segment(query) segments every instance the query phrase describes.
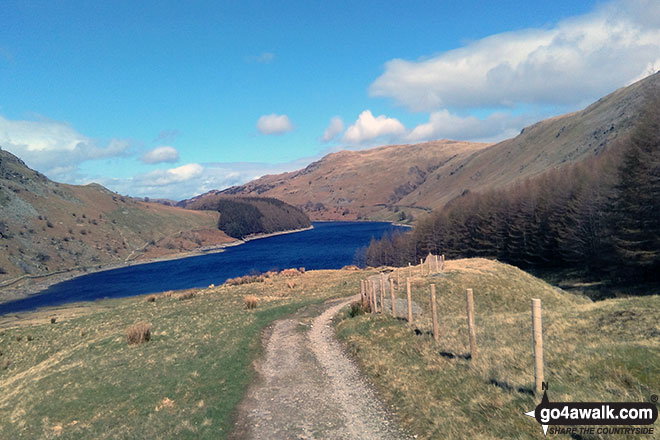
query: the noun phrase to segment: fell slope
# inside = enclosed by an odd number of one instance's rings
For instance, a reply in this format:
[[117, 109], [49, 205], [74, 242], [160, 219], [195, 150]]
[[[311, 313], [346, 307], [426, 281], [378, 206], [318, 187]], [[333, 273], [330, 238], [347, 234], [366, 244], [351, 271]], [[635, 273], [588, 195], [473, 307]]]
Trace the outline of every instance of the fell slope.
[[148, 203], [116, 194], [97, 184], [78, 186], [56, 183], [28, 167], [17, 157], [6, 151], [0, 150], [0, 282], [26, 274], [39, 275], [79, 267], [96, 266], [136, 259], [157, 257], [205, 246], [229, 242], [235, 240], [217, 229], [219, 215], [215, 212], [192, 211], [155, 203]]
[[402, 209], [415, 214], [425, 211], [426, 207], [415, 202], [415, 195], [431, 176], [437, 173], [453, 174], [473, 153], [485, 149], [488, 144], [442, 140], [422, 144], [386, 146], [369, 150], [355, 151], [343, 151], [330, 154], [302, 170], [276, 175], [268, 175], [244, 185], [230, 188], [219, 193], [234, 195], [255, 195], [273, 197], [302, 208], [313, 220], [353, 220], [366, 218], [383, 219], [397, 219]]
[[222, 193], [231, 194], [271, 196], [303, 208], [312, 219], [358, 219], [363, 218], [397, 220], [403, 217], [400, 212], [417, 213], [441, 207], [466, 190], [472, 191], [505, 186], [554, 168], [558, 168], [597, 154], [629, 132], [642, 104], [645, 90], [660, 83], [660, 73], [656, 73], [636, 83], [618, 90], [580, 111], [544, 120], [523, 129], [519, 136], [493, 145], [449, 141], [445, 140], [413, 145], [397, 145], [356, 152], [343, 151], [329, 155], [299, 171], [263, 177], [243, 185], [227, 189]]

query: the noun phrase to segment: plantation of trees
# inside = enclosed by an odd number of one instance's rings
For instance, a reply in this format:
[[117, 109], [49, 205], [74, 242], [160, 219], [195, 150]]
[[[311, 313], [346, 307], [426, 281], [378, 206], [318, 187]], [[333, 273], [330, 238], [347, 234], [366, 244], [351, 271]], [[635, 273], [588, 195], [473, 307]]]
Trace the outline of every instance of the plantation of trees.
[[241, 239], [253, 234], [260, 234], [305, 228], [311, 226], [309, 218], [299, 209], [274, 198], [246, 197], [230, 197], [225, 196], [208, 200], [195, 205], [195, 209], [219, 211], [220, 215], [218, 228], [233, 237]]
[[429, 252], [445, 254], [448, 258], [467, 257], [485, 257], [494, 258], [525, 268], [577, 268], [588, 274], [619, 282], [633, 279], [641, 281], [660, 281], [660, 92], [656, 89], [647, 95], [646, 104], [629, 136], [622, 138], [599, 155], [571, 166], [553, 170], [505, 189], [476, 193], [466, 192], [420, 222], [411, 233], [394, 235], [372, 243], [365, 251], [364, 263], [374, 266], [383, 264], [397, 266], [417, 261]]

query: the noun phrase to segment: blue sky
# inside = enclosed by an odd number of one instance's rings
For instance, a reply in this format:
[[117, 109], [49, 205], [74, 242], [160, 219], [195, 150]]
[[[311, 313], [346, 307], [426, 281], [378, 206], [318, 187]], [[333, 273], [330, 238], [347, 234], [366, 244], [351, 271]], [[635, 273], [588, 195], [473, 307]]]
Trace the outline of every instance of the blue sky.
[[410, 143], [442, 138], [492, 142], [510, 137], [532, 122], [581, 107], [660, 68], [660, 6], [653, 0], [609, 1], [484, 1], [334, 2], [306, 1], [258, 2], [4, 1], [0, 18], [0, 145], [55, 180], [81, 184], [96, 181], [124, 194], [178, 199], [247, 181], [260, 175], [299, 168], [328, 152], [344, 148], [366, 148], [389, 143]]

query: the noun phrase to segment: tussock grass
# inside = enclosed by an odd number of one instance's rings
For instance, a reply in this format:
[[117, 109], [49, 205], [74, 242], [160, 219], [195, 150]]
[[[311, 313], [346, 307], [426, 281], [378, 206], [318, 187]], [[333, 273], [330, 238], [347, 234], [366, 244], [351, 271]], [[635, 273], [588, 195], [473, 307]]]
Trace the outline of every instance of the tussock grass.
[[246, 275], [244, 276], [228, 279], [224, 282], [228, 286], [239, 286], [239, 285], [255, 283], [259, 282], [263, 282], [268, 278], [264, 275]]
[[126, 332], [127, 340], [129, 345], [139, 344], [147, 342], [151, 339], [151, 324], [143, 322], [137, 323], [128, 328]]
[[258, 297], [257, 297], [253, 295], [249, 295], [244, 298], [244, 303], [247, 309], [254, 309], [257, 307], [258, 303]]
[[[13, 328], [0, 329], [0, 419], [0, 438], [52, 438], [56, 426], [61, 438], [175, 438], [180, 439], [227, 438], [232, 426], [231, 416], [251, 379], [253, 359], [261, 350], [261, 331], [275, 320], [285, 317], [301, 307], [358, 292], [360, 278], [369, 275], [363, 272], [308, 271], [297, 278], [296, 289], [288, 289], [285, 283], [290, 279], [273, 273], [267, 282], [209, 288], [185, 301], [178, 301], [176, 291], [157, 295], [158, 308], [147, 304], [145, 296], [101, 301], [57, 308], [57, 325], [50, 325], [51, 311], [34, 312], [39, 318], [25, 316], [24, 323], [11, 321]], [[150, 322], [153, 326], [149, 343], [128, 346], [125, 330], [136, 322]], [[242, 299], [251, 294], [259, 299], [259, 308], [248, 311]], [[27, 334], [35, 336], [33, 342], [26, 342]], [[278, 296], [275, 292], [287, 292], [287, 296]]]
[[[533, 395], [534, 377], [531, 326], [530, 298], [542, 299], [545, 355], [545, 378], [550, 384], [549, 398], [556, 401], [647, 401], [660, 387], [660, 297], [652, 296], [610, 300], [594, 303], [582, 297], [562, 292], [514, 267], [489, 260], [470, 259], [447, 262], [445, 273], [413, 279], [413, 300], [425, 311], [412, 328], [403, 320], [381, 315], [357, 315], [351, 319], [348, 311], [338, 326], [338, 334], [388, 402], [397, 409], [403, 423], [421, 438], [520, 438], [539, 438], [540, 426], [523, 414], [536, 406], [541, 399]], [[471, 361], [466, 318], [465, 291], [468, 287], [474, 290], [478, 359]], [[435, 344], [431, 336], [429, 289], [431, 283], [436, 284], [440, 330], [439, 342]], [[405, 298], [405, 287], [397, 292], [398, 297]]]

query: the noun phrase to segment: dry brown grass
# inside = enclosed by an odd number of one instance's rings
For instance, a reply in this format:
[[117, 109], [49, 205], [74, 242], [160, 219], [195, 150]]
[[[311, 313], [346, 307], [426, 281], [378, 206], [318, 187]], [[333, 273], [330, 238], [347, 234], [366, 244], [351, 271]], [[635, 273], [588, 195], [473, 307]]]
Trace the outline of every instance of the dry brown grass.
[[[285, 277], [290, 277], [299, 276], [301, 273], [302, 272], [295, 268], [288, 268], [290, 269], [285, 269], [280, 272], [280, 276], [281, 275]], [[303, 270], [304, 272], [304, 268], [302, 268]]]
[[245, 297], [244, 298], [244, 303], [247, 309], [255, 309], [257, 306], [259, 301], [257, 297], [253, 295], [249, 295]]
[[358, 267], [354, 265], [349, 265], [342, 267], [341, 271], [342, 270], [351, 271], [356, 271], [360, 270], [359, 267]]
[[295, 281], [291, 280], [287, 280], [286, 283], [286, 284], [289, 289], [293, 289], [297, 286], [296, 285]]
[[225, 285], [232, 286], [236, 286], [240, 285], [260, 282], [264, 282], [268, 276], [264, 275], [245, 275], [245, 276], [228, 279], [225, 281]]
[[146, 301], [149, 302], [155, 302], [156, 300], [156, 295], [149, 295], [148, 297], [147, 295]]
[[193, 291], [189, 291], [182, 293], [177, 296], [177, 299], [181, 300], [185, 300], [193, 298], [195, 296], [195, 292]]
[[140, 344], [149, 341], [151, 338], [151, 323], [141, 322], [135, 324], [127, 329], [126, 333], [127, 339], [129, 345]]

